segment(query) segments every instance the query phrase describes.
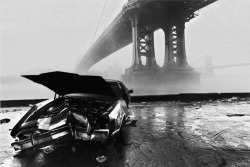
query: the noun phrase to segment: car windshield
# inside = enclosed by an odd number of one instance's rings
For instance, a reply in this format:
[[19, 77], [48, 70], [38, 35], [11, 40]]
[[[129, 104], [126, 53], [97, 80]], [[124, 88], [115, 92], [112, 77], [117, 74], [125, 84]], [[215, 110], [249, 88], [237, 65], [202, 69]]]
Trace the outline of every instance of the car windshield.
[[121, 97], [121, 91], [119, 86], [118, 83], [112, 82], [108, 82], [109, 86], [111, 87], [114, 92], [116, 96], [117, 97]]

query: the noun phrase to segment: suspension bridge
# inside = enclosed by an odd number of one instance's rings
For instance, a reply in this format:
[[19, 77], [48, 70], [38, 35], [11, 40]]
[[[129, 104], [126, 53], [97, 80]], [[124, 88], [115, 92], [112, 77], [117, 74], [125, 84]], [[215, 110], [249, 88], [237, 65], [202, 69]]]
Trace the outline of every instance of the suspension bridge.
[[[93, 65], [115, 52], [131, 43], [133, 47], [132, 55], [132, 63], [123, 76], [123, 81], [129, 84], [133, 83], [139, 85], [143, 83], [145, 84], [149, 81], [153, 84], [160, 82], [165, 83], [171, 81], [177, 82], [190, 81], [199, 82], [199, 76], [188, 63], [185, 48], [185, 23], [196, 17], [196, 12], [201, 9], [213, 3], [218, 0], [128, 0], [113, 20], [105, 29], [99, 37], [93, 42], [93, 38], [90, 47], [76, 68], [77, 73], [85, 73]], [[156, 62], [154, 44], [154, 37], [153, 33], [159, 29], [163, 29], [165, 36], [165, 51], [163, 67], [159, 67]], [[147, 59], [143, 65], [142, 58]]]

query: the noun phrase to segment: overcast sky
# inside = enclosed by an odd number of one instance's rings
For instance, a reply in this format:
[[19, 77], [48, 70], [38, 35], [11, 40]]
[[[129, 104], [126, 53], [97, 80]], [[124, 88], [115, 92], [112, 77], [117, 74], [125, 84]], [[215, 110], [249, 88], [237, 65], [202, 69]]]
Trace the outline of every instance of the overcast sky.
[[[73, 71], [76, 65], [81, 59], [90, 45], [98, 23], [102, 10], [105, 5], [105, 0], [5, 0], [1, 0], [1, 76], [28, 74], [38, 74], [42, 72], [56, 70], [69, 71]], [[250, 4], [250, 0], [220, 0], [207, 7], [199, 11], [199, 16], [187, 23], [186, 24], [186, 49], [188, 61], [193, 67], [202, 67], [204, 63], [204, 56], [209, 55], [214, 57], [214, 63], [217, 65], [250, 62], [250, 46], [250, 12], [249, 8]], [[132, 47], [129, 45], [100, 62], [93, 66], [92, 70], [102, 71], [107, 69], [111, 65], [116, 64], [125, 69], [131, 65], [132, 55]], [[126, 0], [107, 0], [105, 9], [95, 38], [100, 34], [112, 19], [121, 9]], [[155, 35], [157, 47], [157, 61], [160, 65], [163, 61], [163, 47], [164, 39], [161, 32], [159, 30]], [[229, 72], [246, 72], [250, 73], [250, 66], [246, 66]]]
[[[1, 56], [1, 75], [26, 73], [35, 70], [51, 69], [54, 70], [72, 70], [75, 66], [78, 60], [82, 57], [89, 45], [96, 28], [105, 0], [21, 0], [1, 0], [2, 4], [1, 9], [1, 33], [2, 37]], [[107, 18], [102, 18], [102, 27], [98, 31], [99, 34], [103, 29]], [[107, 6], [112, 7], [111, 0], [107, 0]], [[105, 17], [111, 14], [110, 10], [106, 10]], [[113, 2], [117, 7], [121, 8], [121, 3], [119, 6], [118, 2]]]

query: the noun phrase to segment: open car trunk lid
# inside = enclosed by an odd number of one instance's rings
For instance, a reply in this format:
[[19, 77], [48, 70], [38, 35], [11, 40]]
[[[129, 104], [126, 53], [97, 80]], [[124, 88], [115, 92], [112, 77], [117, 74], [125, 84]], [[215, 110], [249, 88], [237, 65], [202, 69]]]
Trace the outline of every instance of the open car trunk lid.
[[55, 72], [43, 73], [39, 75], [23, 75], [23, 77], [32, 80], [32, 81], [43, 85], [55, 92], [57, 94], [62, 96], [67, 94], [74, 93], [80, 93], [97, 94], [115, 97], [115, 94], [111, 88], [108, 84], [102, 77], [98, 76], [79, 75], [77, 74], [64, 72], [56, 71]]

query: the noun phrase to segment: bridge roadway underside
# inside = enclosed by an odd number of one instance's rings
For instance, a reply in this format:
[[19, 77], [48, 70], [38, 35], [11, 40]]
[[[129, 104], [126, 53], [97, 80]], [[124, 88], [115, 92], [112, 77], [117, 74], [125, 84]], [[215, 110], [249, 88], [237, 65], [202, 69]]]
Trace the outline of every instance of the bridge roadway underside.
[[[111, 54], [133, 42], [133, 45], [135, 45], [135, 41], [133, 41], [132, 24], [135, 13], [139, 11], [139, 24], [152, 25], [152, 32], [160, 28], [165, 28], [173, 24], [173, 22], [181, 16], [187, 22], [195, 16], [194, 12], [216, 1], [217, 0], [178, 0], [174, 1], [164, 0], [129, 0], [124, 6], [122, 10], [95, 42], [86, 53], [76, 69], [76, 72], [80, 73], [84, 73], [92, 66], [98, 62]], [[132, 54], [128, 54], [128, 56]]]

